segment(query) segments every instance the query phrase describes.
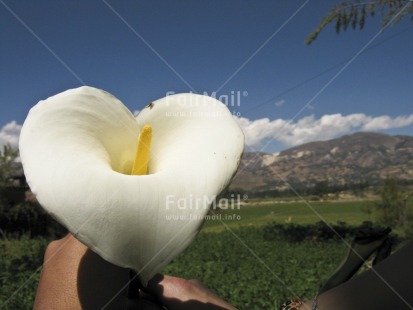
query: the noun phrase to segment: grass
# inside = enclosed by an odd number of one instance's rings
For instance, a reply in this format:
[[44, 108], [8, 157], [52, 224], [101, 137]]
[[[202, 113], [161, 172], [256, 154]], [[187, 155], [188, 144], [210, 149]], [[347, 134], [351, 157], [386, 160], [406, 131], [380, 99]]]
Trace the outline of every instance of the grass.
[[[297, 294], [306, 299], [310, 298], [315, 295], [320, 285], [325, 282], [328, 277], [338, 264], [346, 249], [344, 244], [335, 242], [318, 242], [306, 241], [293, 243], [277, 239], [264, 239], [264, 227], [243, 227], [233, 231], [241, 239], [242, 243], [230, 232], [209, 233], [201, 232], [190, 246], [170, 264], [163, 269], [163, 273], [191, 279], [197, 279], [206, 284], [223, 298], [233, 304], [240, 309], [259, 310], [263, 309], [278, 310], [281, 302], [292, 298]], [[0, 248], [5, 254], [0, 255], [0, 309], [12, 310], [31, 309], [33, 305], [35, 295], [45, 248], [49, 240], [45, 238], [34, 238], [23, 237], [17, 240], [0, 240]]]
[[[283, 300], [294, 297], [294, 293], [310, 299], [335, 268], [346, 250], [345, 244], [338, 242], [315, 242], [311, 241], [291, 242], [276, 239], [270, 240], [264, 238], [264, 225], [272, 222], [306, 224], [320, 221], [320, 216], [329, 223], [343, 221], [350, 225], [357, 225], [366, 220], [374, 220], [373, 216], [363, 211], [371, 202], [312, 202], [308, 205], [300, 202], [281, 202], [264, 201], [246, 204], [237, 209], [224, 211], [221, 215], [222, 221], [215, 219], [207, 220], [201, 233], [190, 247], [175, 259], [173, 263], [165, 267], [163, 272], [182, 277], [199, 279], [217, 292], [222, 297], [242, 309], [277, 309]], [[18, 240], [0, 240], [0, 252], [5, 254], [0, 255], [0, 309], [28, 309], [32, 306], [39, 276], [39, 268], [42, 264], [44, 250], [49, 240], [45, 238], [32, 239], [23, 237]], [[233, 232], [226, 230], [222, 222], [231, 227]], [[251, 250], [261, 259], [259, 260], [249, 251]], [[229, 219], [229, 214], [235, 218]]]
[[271, 203], [254, 203], [242, 205], [239, 209], [225, 210], [217, 216], [206, 221], [203, 230], [207, 232], [217, 232], [225, 229], [224, 223], [232, 228], [243, 226], [261, 226], [273, 222], [287, 223], [292, 222], [298, 224], [303, 224], [314, 223], [322, 220], [328, 223], [335, 223], [342, 221], [352, 225], [358, 225], [365, 221], [374, 220], [374, 214], [369, 214], [363, 210], [372, 203], [368, 201], [349, 201], [345, 202], [309, 202], [311, 203], [299, 202]]
[[340, 242], [315, 242], [307, 241], [293, 243], [275, 239], [267, 240], [263, 238], [264, 227], [242, 227], [235, 228], [233, 232], [241, 239], [237, 240], [229, 230], [216, 233], [201, 233], [186, 251], [180, 255], [170, 264], [164, 268], [163, 273], [191, 279], [197, 279], [206, 284], [223, 298], [240, 309], [259, 310], [265, 309], [272, 310], [278, 310], [281, 303], [298, 295], [305, 299], [314, 297], [318, 289], [335, 269], [346, 251], [345, 245]]
[[0, 240], [0, 274], [0, 309], [31, 309], [32, 307], [40, 273], [40, 269], [42, 265], [44, 252], [49, 240], [45, 238], [38, 238], [32, 239], [26, 236], [24, 236], [19, 239], [9, 240]]

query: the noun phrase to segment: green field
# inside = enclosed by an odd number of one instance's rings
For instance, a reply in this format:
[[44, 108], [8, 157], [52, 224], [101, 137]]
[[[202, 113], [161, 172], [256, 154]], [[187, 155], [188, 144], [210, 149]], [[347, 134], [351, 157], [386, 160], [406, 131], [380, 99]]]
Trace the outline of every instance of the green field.
[[[328, 277], [338, 264], [346, 249], [344, 243], [334, 242], [315, 242], [311, 241], [295, 242], [287, 242], [283, 240], [273, 239], [268, 240], [263, 237], [263, 229], [259, 227], [244, 227], [239, 229], [214, 233], [201, 232], [191, 246], [180, 255], [170, 264], [164, 268], [163, 273], [190, 279], [198, 279], [216, 292], [223, 298], [240, 309], [260, 310], [265, 309], [278, 309], [280, 303], [297, 295], [307, 299], [312, 298], [316, 293], [319, 287]], [[0, 249], [4, 251], [0, 259], [0, 309], [31, 309], [34, 299], [43, 255], [47, 240], [43, 238], [32, 239], [24, 238], [20, 240], [8, 241], [0, 240]]]
[[[306, 299], [312, 298], [336, 267], [347, 249], [342, 241], [332, 240], [319, 240], [310, 238], [297, 242], [282, 238], [276, 234], [267, 234], [271, 222], [283, 223], [308, 224], [319, 222], [322, 218], [329, 223], [345, 222], [349, 225], [356, 226], [366, 220], [373, 220], [372, 216], [363, 211], [370, 202], [313, 202], [309, 204], [296, 202], [274, 203], [266, 201], [261, 204], [251, 203], [244, 205], [238, 210], [227, 210], [220, 215], [221, 220], [211, 219], [206, 222], [201, 232], [191, 246], [180, 255], [170, 264], [163, 269], [164, 273], [181, 277], [198, 279], [214, 290], [222, 297], [241, 309], [277, 309], [282, 301], [298, 295]], [[43, 238], [30, 239], [24, 236], [18, 239], [0, 240], [0, 309], [30, 309], [33, 303], [45, 247], [50, 240]], [[228, 219], [228, 215], [232, 215], [234, 219]]]
[[336, 223], [340, 221], [353, 225], [358, 225], [365, 221], [374, 221], [374, 214], [369, 214], [364, 211], [367, 206], [371, 206], [373, 202], [367, 201], [353, 201], [351, 202], [290, 202], [278, 203], [264, 202], [266, 203], [255, 202], [241, 205], [239, 209], [227, 210], [220, 212], [216, 212], [215, 217], [212, 215], [210, 219], [206, 221], [203, 230], [207, 232], [213, 232], [222, 231], [226, 225], [232, 228], [243, 226], [258, 226], [267, 224], [272, 222], [304, 224], [313, 223], [320, 221], [324, 221], [328, 223]]

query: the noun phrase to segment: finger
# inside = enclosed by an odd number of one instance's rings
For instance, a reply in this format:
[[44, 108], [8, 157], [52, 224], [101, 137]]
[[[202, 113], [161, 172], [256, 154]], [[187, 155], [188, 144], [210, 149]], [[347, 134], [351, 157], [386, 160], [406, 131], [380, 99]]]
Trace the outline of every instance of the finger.
[[148, 294], [155, 296], [161, 296], [163, 293], [164, 289], [163, 287], [170, 277], [160, 274], [156, 274], [148, 283], [146, 287], [141, 287], [142, 291]]

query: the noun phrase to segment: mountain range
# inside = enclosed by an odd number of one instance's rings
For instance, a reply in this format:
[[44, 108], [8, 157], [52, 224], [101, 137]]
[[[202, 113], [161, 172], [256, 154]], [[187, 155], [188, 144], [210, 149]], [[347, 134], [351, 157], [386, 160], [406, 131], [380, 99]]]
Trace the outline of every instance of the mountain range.
[[327, 182], [327, 184], [339, 186], [367, 182], [372, 185], [380, 183], [384, 179], [388, 177], [409, 182], [413, 180], [413, 136], [393, 136], [380, 133], [366, 132], [353, 133], [333, 140], [313, 142], [294, 147], [275, 154], [261, 153], [244, 153], [237, 173], [233, 180], [230, 188], [256, 192], [263, 191], [283, 190], [288, 189], [287, 182], [295, 187], [304, 188], [309, 188], [320, 182]]

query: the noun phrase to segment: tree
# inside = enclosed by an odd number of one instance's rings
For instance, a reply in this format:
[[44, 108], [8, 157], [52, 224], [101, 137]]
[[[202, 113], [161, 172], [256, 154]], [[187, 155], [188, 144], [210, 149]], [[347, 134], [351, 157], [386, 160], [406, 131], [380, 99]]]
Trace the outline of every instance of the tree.
[[18, 157], [18, 151], [9, 146], [5, 145], [2, 152], [0, 150], [0, 189], [11, 185], [12, 177], [14, 177], [18, 174], [19, 170], [19, 166], [16, 162], [16, 158]]
[[406, 193], [401, 190], [395, 179], [388, 178], [380, 190], [380, 201], [376, 203], [378, 219], [381, 222], [392, 227], [399, 227], [405, 230], [409, 226], [411, 226], [407, 224], [412, 220], [409, 210], [410, 209], [411, 197]]
[[[13, 184], [16, 178], [24, 178], [21, 163], [16, 160], [19, 154], [18, 151], [9, 146], [5, 146], [0, 153], [0, 238], [19, 237], [23, 235], [36, 236], [43, 236], [62, 237], [68, 231], [58, 223], [40, 207], [34, 199], [30, 200], [25, 197], [26, 187], [20, 185], [20, 187]], [[17, 200], [10, 200], [11, 197]]]
[[376, 0], [368, 1], [353, 0], [349, 1], [343, 1], [338, 5], [334, 5], [329, 13], [325, 16], [317, 27], [307, 38], [305, 42], [308, 45], [312, 43], [326, 26], [335, 22], [335, 27], [337, 34], [342, 30], [346, 31], [350, 25], [354, 29], [364, 29], [365, 21], [368, 16], [374, 17], [377, 13], [381, 15], [383, 27], [387, 25], [389, 22], [396, 23], [398, 22], [408, 15], [410, 15], [410, 21], [413, 21], [413, 1], [409, 0]]

